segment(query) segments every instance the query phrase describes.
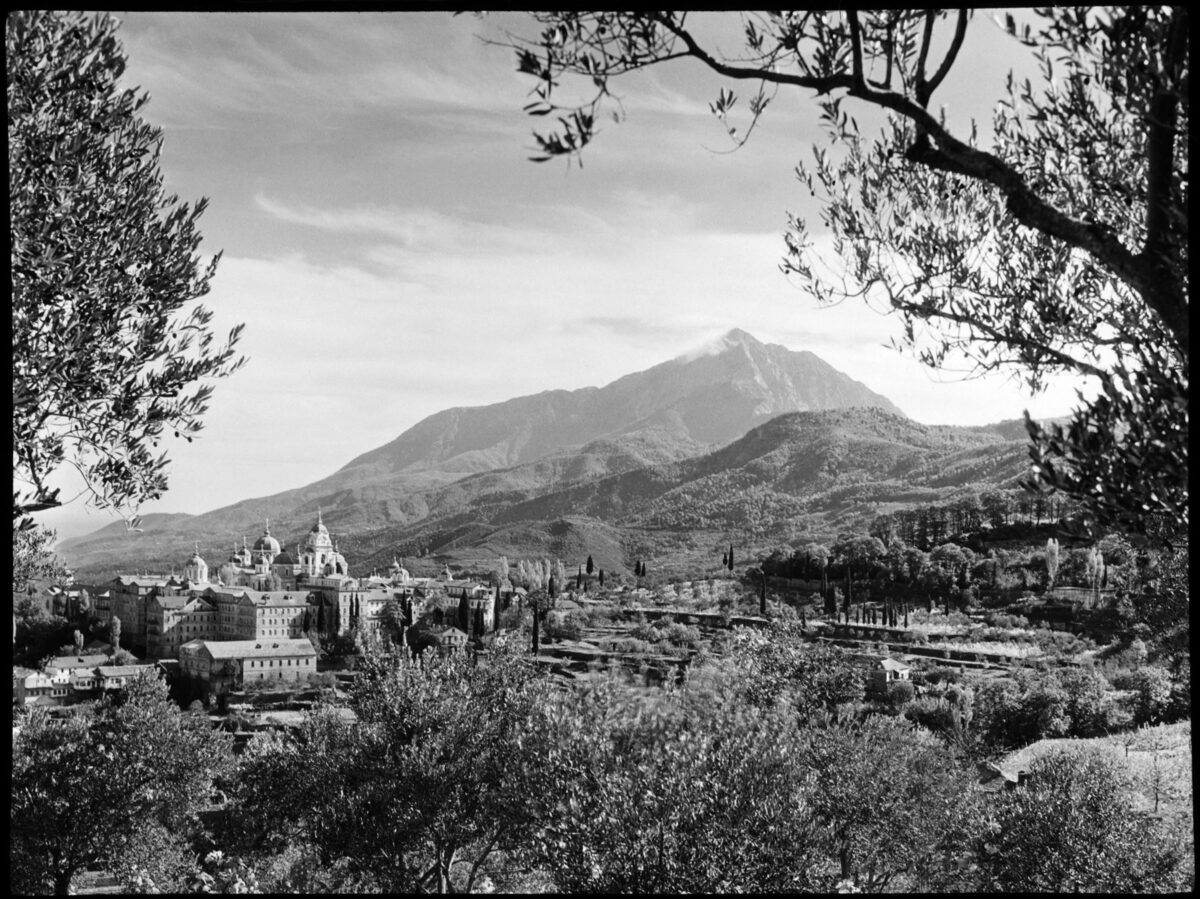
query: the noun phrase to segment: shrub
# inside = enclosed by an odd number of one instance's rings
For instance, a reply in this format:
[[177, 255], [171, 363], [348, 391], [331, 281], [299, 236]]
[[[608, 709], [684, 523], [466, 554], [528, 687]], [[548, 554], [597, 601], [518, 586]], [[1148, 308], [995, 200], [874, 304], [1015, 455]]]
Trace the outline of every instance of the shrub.
[[1133, 687], [1135, 694], [1133, 705], [1134, 723], [1138, 725], [1159, 723], [1164, 720], [1171, 704], [1172, 685], [1170, 676], [1166, 670], [1156, 666], [1145, 666], [1136, 673], [1133, 679]]
[[907, 680], [896, 680], [889, 684], [887, 690], [887, 700], [893, 709], [900, 710], [915, 699], [915, 686]]
[[948, 735], [953, 734], [955, 730], [955, 719], [952, 711], [947, 704], [931, 697], [920, 697], [904, 707], [903, 715], [908, 720], [934, 733]]
[[1108, 722], [1106, 696], [1108, 685], [1103, 676], [1096, 671], [1064, 671], [1059, 678], [1067, 697], [1067, 707], [1070, 720], [1070, 731], [1073, 736], [1082, 737], [1091, 737], [1101, 735], [1107, 728]]
[[634, 638], [624, 638], [614, 642], [611, 647], [614, 652], [634, 654], [651, 654], [656, 652], [656, 648], [653, 644], [643, 640]]
[[1026, 629], [1030, 626], [1028, 619], [1022, 615], [999, 612], [990, 612], [985, 615], [984, 619], [985, 623], [992, 627], [1006, 629]]
[[957, 669], [945, 666], [933, 666], [925, 676], [930, 684], [936, 684], [940, 683], [949, 684], [957, 683], [960, 678], [960, 673]]

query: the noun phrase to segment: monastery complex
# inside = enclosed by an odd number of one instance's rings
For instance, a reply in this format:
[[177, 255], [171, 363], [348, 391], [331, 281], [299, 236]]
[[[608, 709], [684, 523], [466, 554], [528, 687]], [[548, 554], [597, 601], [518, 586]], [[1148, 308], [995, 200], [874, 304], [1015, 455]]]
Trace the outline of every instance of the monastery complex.
[[[484, 584], [454, 579], [447, 567], [440, 578], [415, 578], [395, 559], [385, 576], [352, 577], [319, 514], [303, 545], [289, 553], [270, 532], [269, 523], [251, 547], [245, 540], [214, 573], [197, 548], [185, 564], [183, 577], [120, 576], [92, 590], [93, 613], [104, 623], [120, 618], [122, 644], [150, 660], [177, 660], [182, 673], [201, 680], [218, 692], [241, 680], [298, 679], [315, 672], [316, 649], [312, 638], [338, 636], [381, 627], [389, 603], [404, 627], [422, 623], [433, 626], [435, 635], [444, 630], [449, 642], [494, 630], [498, 592]], [[467, 634], [456, 628], [439, 628], [443, 623], [467, 621]], [[443, 616], [443, 607], [467, 613]]]

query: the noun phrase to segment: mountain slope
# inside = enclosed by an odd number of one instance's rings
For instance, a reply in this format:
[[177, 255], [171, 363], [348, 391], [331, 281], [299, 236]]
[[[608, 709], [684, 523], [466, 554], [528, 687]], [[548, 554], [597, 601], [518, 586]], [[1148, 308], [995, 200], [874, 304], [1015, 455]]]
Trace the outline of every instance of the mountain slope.
[[511, 558], [553, 556], [580, 544], [605, 553], [602, 566], [611, 571], [628, 570], [634, 559], [654, 553], [646, 548], [672, 546], [682, 553], [704, 541], [720, 542], [736, 532], [739, 541], [781, 542], [801, 533], [830, 540], [836, 533], [864, 529], [876, 514], [912, 505], [943, 502], [966, 490], [1013, 487], [1027, 467], [1027, 447], [1006, 424], [975, 428], [925, 426], [874, 408], [786, 414], [773, 419], [725, 447], [691, 459], [647, 467], [529, 496], [482, 494], [466, 506], [409, 525], [385, 528], [350, 542], [365, 568], [386, 566], [393, 552], [412, 555], [419, 545], [468, 565], [504, 553]]
[[683, 459], [739, 438], [749, 429], [783, 412], [868, 405], [898, 413], [893, 403], [810, 354], [763, 343], [735, 329], [710, 345], [600, 387], [549, 391], [487, 406], [449, 409], [426, 418], [389, 443], [358, 456], [335, 473], [312, 484], [267, 497], [251, 498], [198, 516], [146, 516], [135, 538], [117, 524], [62, 544], [60, 550], [72, 565], [83, 568], [121, 559], [135, 565], [160, 556], [172, 545], [184, 549], [195, 541], [224, 548], [240, 536], [260, 533], [262, 519], [270, 518], [274, 532], [291, 545], [291, 535], [304, 535], [320, 507], [329, 528], [344, 535], [406, 525], [469, 506], [487, 493], [522, 500], [551, 489]]

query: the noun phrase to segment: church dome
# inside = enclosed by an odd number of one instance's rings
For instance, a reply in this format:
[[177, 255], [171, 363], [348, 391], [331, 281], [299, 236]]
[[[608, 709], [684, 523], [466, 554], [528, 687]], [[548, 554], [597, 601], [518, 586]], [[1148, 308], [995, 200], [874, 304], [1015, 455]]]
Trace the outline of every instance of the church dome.
[[265, 553], [273, 556], [278, 554], [281, 549], [279, 542], [269, 533], [269, 526], [255, 543], [253, 549], [257, 553]]
[[203, 583], [208, 581], [208, 566], [198, 552], [198, 545], [196, 545], [193, 554], [189, 559], [185, 568], [185, 576], [187, 580], [196, 583]]
[[288, 551], [284, 550], [274, 558], [272, 564], [277, 565], [285, 565], [290, 566], [298, 564], [292, 557]]

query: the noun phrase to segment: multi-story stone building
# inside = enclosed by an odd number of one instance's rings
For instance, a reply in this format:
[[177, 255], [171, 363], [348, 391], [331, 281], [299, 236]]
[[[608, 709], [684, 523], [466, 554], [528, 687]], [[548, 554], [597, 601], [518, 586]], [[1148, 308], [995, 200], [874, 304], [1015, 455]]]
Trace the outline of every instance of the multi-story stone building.
[[275, 680], [283, 682], [304, 680], [316, 672], [316, 651], [308, 639], [280, 639], [276, 640], [192, 641], [180, 647], [179, 660], [181, 671], [201, 684], [204, 691], [210, 694], [219, 694], [258, 681]]
[[176, 659], [180, 645], [195, 639], [217, 639], [217, 608], [204, 596], [165, 596], [153, 595], [147, 603], [147, 626], [146, 649], [148, 657], [159, 659]]
[[165, 579], [145, 576], [118, 576], [107, 584], [103, 603], [96, 602], [96, 613], [105, 624], [114, 617], [120, 618], [122, 644], [133, 649], [137, 653], [144, 653], [147, 649], [147, 631], [149, 604], [154, 596], [188, 596], [188, 583], [173, 576]]

